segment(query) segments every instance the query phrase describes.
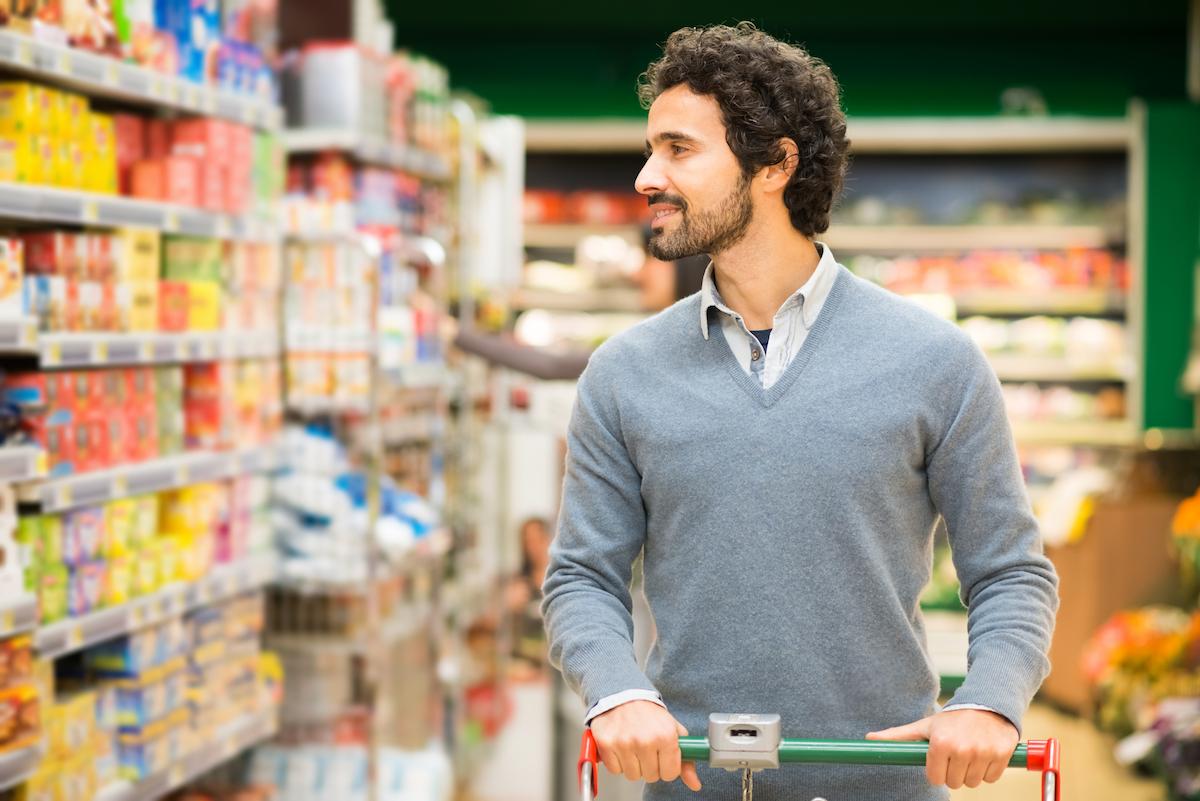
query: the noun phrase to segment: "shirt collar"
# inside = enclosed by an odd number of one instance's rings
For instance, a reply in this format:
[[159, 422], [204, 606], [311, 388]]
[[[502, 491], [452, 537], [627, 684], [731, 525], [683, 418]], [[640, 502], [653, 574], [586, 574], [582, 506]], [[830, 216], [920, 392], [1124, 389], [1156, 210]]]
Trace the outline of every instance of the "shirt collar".
[[[811, 328], [829, 293], [836, 277], [836, 263], [830, 248], [822, 242], [814, 242], [821, 255], [817, 266], [810, 278], [785, 301], [783, 307], [796, 300], [803, 299], [801, 307], [802, 318], [806, 328]], [[715, 280], [715, 264], [710, 261], [702, 280], [699, 324], [702, 334], [706, 340], [709, 336], [708, 313], [709, 309], [714, 307], [725, 314], [734, 315], [733, 311], [725, 305], [718, 291]]]

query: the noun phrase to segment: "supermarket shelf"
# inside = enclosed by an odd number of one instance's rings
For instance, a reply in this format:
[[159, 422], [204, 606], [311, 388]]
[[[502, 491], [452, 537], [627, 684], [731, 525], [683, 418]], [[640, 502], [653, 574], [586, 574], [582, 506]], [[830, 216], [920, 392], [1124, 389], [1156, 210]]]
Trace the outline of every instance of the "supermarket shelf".
[[34, 630], [37, 623], [37, 601], [35, 596], [28, 595], [0, 610], [0, 639], [6, 639], [14, 635], [20, 634]]
[[272, 447], [263, 447], [240, 451], [218, 452], [190, 452], [84, 474], [32, 482], [18, 487], [18, 501], [36, 507], [43, 513], [54, 513], [77, 507], [99, 504], [120, 498], [156, 492], [273, 469], [277, 457]]
[[19, 317], [0, 320], [0, 353], [16, 353], [25, 354], [33, 352], [37, 346], [38, 326], [36, 317]]
[[1014, 437], [1018, 443], [1026, 445], [1081, 445], [1101, 447], [1123, 447], [1136, 445], [1141, 439], [1133, 423], [1123, 420], [1095, 421], [1013, 421]]
[[451, 174], [449, 165], [439, 156], [416, 148], [391, 143], [350, 130], [338, 129], [292, 129], [283, 131], [282, 140], [286, 151], [290, 154], [318, 153], [326, 151], [340, 151], [348, 153], [365, 163], [399, 170], [432, 180], [447, 180]]
[[0, 482], [11, 483], [18, 483], [36, 480], [43, 477], [46, 472], [46, 461], [44, 453], [39, 447], [28, 445], [20, 446], [6, 446], [0, 447]]
[[828, 243], [835, 253], [916, 253], [986, 249], [1039, 249], [1054, 250], [1079, 247], [1098, 248], [1107, 246], [1120, 238], [1102, 226], [1075, 225], [1071, 226], [1039, 225], [890, 225], [868, 226], [835, 224], [819, 239]]
[[[973, 118], [848, 118], [848, 132], [852, 153], [964, 153], [1121, 151], [1127, 149], [1134, 137], [1133, 126], [1127, 118], [1094, 119], [1069, 117], [1011, 118], [993, 116]], [[551, 119], [526, 122], [526, 148], [528, 152], [564, 153], [569, 152], [617, 152], [640, 153], [644, 149], [645, 121], [622, 119]]]
[[279, 239], [277, 227], [244, 216], [216, 213], [186, 206], [49, 186], [0, 182], [0, 218], [64, 224], [112, 227], [130, 226], [203, 237], [260, 241], [273, 241]]
[[159, 801], [171, 792], [196, 779], [253, 746], [273, 736], [278, 731], [278, 710], [270, 706], [266, 710], [240, 718], [219, 731], [213, 740], [167, 769], [135, 783], [120, 782], [103, 789], [94, 797], [94, 801]]
[[636, 224], [618, 225], [570, 224], [565, 223], [551, 224], [525, 224], [524, 229], [524, 245], [529, 248], [574, 248], [585, 236], [618, 236], [632, 244], [640, 246], [642, 242], [641, 226]]
[[39, 768], [44, 755], [40, 747], [35, 746], [0, 755], [0, 791], [7, 790], [23, 783]]
[[31, 37], [10, 31], [0, 31], [0, 66], [52, 84], [76, 90], [90, 95], [218, 117], [267, 130], [279, 129], [282, 119], [282, 109], [267, 101], [202, 85], [179, 77], [171, 76], [105, 56], [36, 40]]
[[128, 366], [159, 364], [181, 364], [235, 359], [276, 358], [281, 351], [276, 331], [237, 333], [197, 332], [175, 334], [155, 333], [45, 333], [38, 336], [29, 355], [36, 354], [40, 369]]
[[289, 398], [286, 402], [286, 409], [291, 412], [304, 417], [311, 417], [349, 415], [366, 415], [369, 411], [369, 401], [365, 398], [350, 398], [342, 399], [326, 397], [309, 397], [307, 398]]
[[357, 636], [345, 636], [318, 634], [268, 634], [265, 643], [267, 649], [277, 651], [311, 651], [341, 655], [365, 655], [374, 645], [391, 645], [407, 639], [428, 625], [432, 619], [432, 607], [428, 604], [422, 604], [414, 608], [405, 608], [383, 623], [378, 630], [368, 639], [365, 633]]
[[515, 291], [510, 297], [510, 306], [515, 309], [541, 309], [553, 311], [639, 313], [643, 312], [640, 292], [636, 289], [615, 288], [570, 292], [522, 288]]
[[269, 584], [275, 573], [275, 563], [272, 557], [247, 558], [240, 563], [215, 567], [208, 576], [196, 582], [171, 585], [153, 594], [120, 606], [101, 610], [79, 617], [56, 622], [37, 629], [34, 640], [40, 658], [53, 659], [78, 651], [151, 625], [177, 617], [189, 611]]
[[1007, 382], [1104, 382], [1121, 383], [1127, 380], [1123, 370], [1116, 365], [1108, 364], [1074, 364], [1061, 357], [1045, 357], [1004, 354], [988, 354], [988, 359], [1000, 380]]
[[1051, 290], [989, 288], [952, 293], [959, 316], [982, 315], [1018, 315], [1031, 314], [1078, 315], [1108, 315], [1123, 314], [1128, 306], [1124, 293], [1101, 289]]
[[965, 612], [924, 611], [923, 614], [930, 658], [938, 675], [952, 677], [965, 675], [967, 671], [968, 640], [967, 617]]

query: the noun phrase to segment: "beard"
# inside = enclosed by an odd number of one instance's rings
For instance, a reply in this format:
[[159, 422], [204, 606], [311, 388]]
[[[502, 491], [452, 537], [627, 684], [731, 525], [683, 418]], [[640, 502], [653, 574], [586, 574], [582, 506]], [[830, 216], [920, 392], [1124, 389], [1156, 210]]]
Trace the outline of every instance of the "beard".
[[668, 233], [663, 229], [652, 229], [653, 233], [648, 243], [648, 249], [654, 257], [663, 261], [674, 261], [700, 254], [715, 255], [733, 246], [744, 237], [753, 218], [753, 208], [749, 190], [751, 177], [743, 173], [733, 191], [712, 208], [693, 212], [689, 211], [686, 201], [679, 197], [660, 193], [649, 197], [649, 203], [669, 202], [679, 206], [679, 219], [674, 231]]

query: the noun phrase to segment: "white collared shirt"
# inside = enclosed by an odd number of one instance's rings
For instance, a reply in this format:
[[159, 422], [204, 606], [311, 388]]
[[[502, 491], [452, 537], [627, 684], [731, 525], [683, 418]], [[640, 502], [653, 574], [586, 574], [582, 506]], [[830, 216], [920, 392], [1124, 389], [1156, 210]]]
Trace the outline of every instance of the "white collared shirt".
[[716, 286], [715, 266], [711, 263], [705, 272], [701, 290], [700, 323], [702, 335], [707, 339], [709, 335], [708, 309], [713, 307], [720, 311], [721, 329], [731, 350], [738, 362], [748, 374], [757, 377], [764, 389], [769, 389], [781, 376], [800, 350], [826, 301], [837, 277], [837, 264], [829, 247], [816, 241], [820, 257], [817, 267], [805, 283], [786, 299], [774, 316], [769, 345], [765, 350], [746, 326], [741, 316], [724, 303]]

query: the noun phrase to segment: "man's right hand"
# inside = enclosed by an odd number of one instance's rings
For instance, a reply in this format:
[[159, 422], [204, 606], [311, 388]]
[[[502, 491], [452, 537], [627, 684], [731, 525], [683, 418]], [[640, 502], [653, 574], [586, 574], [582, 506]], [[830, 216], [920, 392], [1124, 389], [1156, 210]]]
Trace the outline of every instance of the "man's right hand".
[[700, 791], [701, 785], [694, 763], [682, 761], [677, 737], [688, 735], [687, 730], [664, 707], [649, 701], [636, 700], [625, 703], [594, 718], [591, 722], [591, 729], [597, 744], [599, 758], [611, 773], [622, 775], [632, 781], [640, 779], [650, 783], [680, 779], [693, 791]]

